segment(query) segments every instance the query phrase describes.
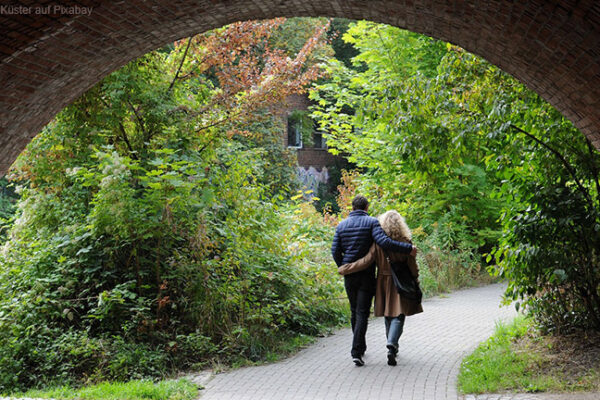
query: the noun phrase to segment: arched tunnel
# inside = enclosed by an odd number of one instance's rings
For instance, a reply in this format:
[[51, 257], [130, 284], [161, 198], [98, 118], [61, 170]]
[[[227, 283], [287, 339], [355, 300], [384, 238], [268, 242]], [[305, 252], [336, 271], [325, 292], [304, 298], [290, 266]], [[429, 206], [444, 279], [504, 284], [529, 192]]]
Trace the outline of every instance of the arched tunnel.
[[493, 0], [472, 2], [460, 0], [206, 0], [82, 0], [77, 2], [29, 1], [10, 1], [0, 7], [0, 175], [4, 174], [28, 143], [58, 112], [105, 76], [134, 58], [175, 40], [241, 20], [262, 19], [284, 16], [322, 16], [369, 20], [393, 25], [456, 44], [486, 59], [520, 80], [554, 106], [568, 118], [589, 138], [596, 148], [600, 148], [600, 3], [592, 0], [521, 1]]

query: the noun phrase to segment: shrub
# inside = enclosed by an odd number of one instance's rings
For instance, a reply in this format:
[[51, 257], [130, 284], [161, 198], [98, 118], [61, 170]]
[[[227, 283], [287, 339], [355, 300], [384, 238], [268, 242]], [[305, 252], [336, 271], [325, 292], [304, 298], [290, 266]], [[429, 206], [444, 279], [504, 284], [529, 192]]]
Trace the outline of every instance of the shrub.
[[[279, 140], [280, 123], [265, 110], [289, 94], [302, 91], [306, 83], [320, 75], [316, 66], [304, 64], [327, 27], [316, 29], [293, 63], [280, 52], [265, 50], [270, 33], [282, 20], [242, 23], [192, 39], [187, 60], [180, 42], [177, 51], [153, 51], [112, 74], [63, 111], [30, 144], [14, 166], [12, 179], [20, 180], [24, 187], [10, 234], [0, 256], [0, 391], [50, 384], [56, 380], [76, 385], [89, 381], [163, 376], [216, 359], [230, 362], [242, 357], [261, 360], [280, 342], [305, 334], [318, 332], [341, 319], [339, 304], [327, 296], [339, 292], [340, 282], [325, 277], [325, 266], [294, 250], [296, 242], [311, 242], [293, 232], [297, 220], [287, 207], [289, 192], [294, 186], [294, 159]], [[238, 75], [239, 59], [224, 49], [234, 41], [243, 51], [249, 69]], [[214, 57], [203, 61], [199, 71], [191, 58], [205, 53]], [[272, 66], [282, 76], [262, 73], [266, 65]], [[190, 72], [173, 79], [180, 66]]]

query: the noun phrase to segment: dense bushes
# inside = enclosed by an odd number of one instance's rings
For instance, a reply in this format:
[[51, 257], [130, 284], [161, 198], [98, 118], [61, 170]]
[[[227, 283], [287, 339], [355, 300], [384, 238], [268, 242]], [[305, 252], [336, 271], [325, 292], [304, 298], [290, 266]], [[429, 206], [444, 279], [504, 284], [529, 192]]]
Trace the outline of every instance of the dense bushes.
[[[112, 153], [98, 153], [98, 164], [80, 168], [68, 178], [64, 187], [53, 186], [54, 194], [24, 188], [18, 220], [3, 251], [0, 312], [2, 388], [23, 388], [54, 381], [63, 383], [75, 378], [93, 380], [104, 378], [122, 379], [161, 375], [215, 358], [231, 360], [241, 357], [259, 360], [281, 337], [293, 333], [316, 334], [324, 324], [340, 321], [339, 282], [325, 264], [305, 262], [306, 254], [292, 250], [296, 244], [314, 241], [295, 231], [305, 224], [264, 199], [266, 189], [249, 181], [259, 181], [252, 164], [256, 153], [227, 145], [221, 157], [222, 165], [201, 171], [207, 175], [189, 174], [191, 168], [197, 171], [201, 160], [187, 161], [163, 149], [158, 154], [157, 168], [143, 171], [135, 161]], [[214, 181], [209, 190], [197, 181]], [[33, 147], [48, 139], [48, 133], [34, 142]]]
[[0, 244], [2, 244], [6, 236], [6, 231], [10, 228], [12, 217], [14, 213], [15, 209], [15, 205], [17, 197], [6, 178], [2, 177], [0, 180]]
[[[343, 314], [339, 301], [342, 286], [335, 273], [296, 247], [320, 241], [332, 232], [311, 228], [285, 206], [294, 186], [294, 158], [278, 144], [280, 125], [264, 108], [302, 87], [302, 82], [316, 73], [302, 61], [319, 41], [318, 31], [295, 61], [275, 52], [267, 53], [271, 64], [258, 61], [255, 52], [264, 52], [269, 33], [282, 21], [238, 24], [194, 39], [188, 50], [184, 42], [173, 51], [152, 52], [109, 76], [63, 112], [28, 147], [16, 163], [12, 176], [21, 186], [16, 219], [0, 256], [0, 391], [50, 384], [159, 376], [216, 360], [231, 362], [241, 359], [259, 360], [288, 337], [320, 332], [325, 325], [338, 323]], [[193, 57], [215, 45], [221, 51], [226, 43], [247, 44], [235, 59], [214, 59], [200, 71]], [[232, 66], [248, 55], [245, 74], [229, 76]], [[278, 67], [277, 71], [263, 71], [267, 64]], [[266, 92], [253, 90], [255, 84]]]
[[544, 172], [528, 169], [512, 177], [506, 191], [514, 198], [504, 209], [505, 233], [493, 255], [501, 261], [495, 272], [510, 281], [507, 294], [514, 300], [522, 298], [527, 309], [531, 311], [539, 325], [546, 331], [566, 333], [576, 328], [600, 330], [600, 187], [599, 183], [600, 155], [572, 126], [555, 131], [542, 142], [531, 141], [519, 149], [521, 157], [539, 165], [544, 165]]

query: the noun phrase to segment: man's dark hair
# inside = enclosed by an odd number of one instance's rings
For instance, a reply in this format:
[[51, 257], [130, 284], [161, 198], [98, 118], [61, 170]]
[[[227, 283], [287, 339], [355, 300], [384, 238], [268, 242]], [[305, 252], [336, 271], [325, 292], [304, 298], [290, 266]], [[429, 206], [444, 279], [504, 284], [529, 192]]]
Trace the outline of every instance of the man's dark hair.
[[353, 210], [366, 210], [369, 203], [366, 197], [365, 197], [361, 195], [357, 195], [353, 200], [352, 202], [352, 206]]

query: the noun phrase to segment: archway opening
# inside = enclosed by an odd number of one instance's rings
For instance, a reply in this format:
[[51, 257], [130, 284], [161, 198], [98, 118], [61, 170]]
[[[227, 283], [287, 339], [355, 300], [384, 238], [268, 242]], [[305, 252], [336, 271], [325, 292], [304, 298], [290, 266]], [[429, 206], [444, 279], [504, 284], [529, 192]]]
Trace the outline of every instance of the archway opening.
[[[111, 175], [111, 178], [106, 180], [102, 179], [101, 185], [106, 185], [107, 189], [113, 184], [117, 185], [111, 189], [118, 189], [113, 191], [114, 197], [107, 196], [105, 199], [93, 199], [98, 205], [100, 200], [105, 201], [104, 205], [109, 206], [105, 211], [110, 211], [104, 214], [99, 214], [95, 215], [100, 223], [105, 223], [105, 226], [116, 230], [111, 233], [124, 234], [127, 232], [117, 232], [116, 228], [120, 228], [119, 224], [114, 224], [110, 223], [112, 217], [118, 216], [120, 211], [127, 210], [127, 205], [125, 205], [117, 199], [126, 194], [127, 194], [126, 187], [118, 187], [119, 182], [112, 179], [114, 176], [118, 177], [119, 171], [124, 171], [121, 167], [129, 161], [122, 162], [118, 157], [113, 157], [108, 151], [104, 151], [104, 155], [100, 159], [102, 163], [102, 172], [106, 170], [107, 174]], [[166, 182], [174, 187], [181, 185], [181, 176], [177, 176], [177, 172], [182, 172], [184, 167], [188, 167], [185, 160], [178, 159], [170, 151], [164, 151], [161, 159], [159, 157], [152, 160], [157, 162], [155, 171], [159, 171], [154, 177], [160, 177], [164, 182], [159, 183], [155, 181], [151, 182], [158, 191], [167, 187], [168, 186], [160, 186]], [[106, 301], [111, 307], [116, 306], [125, 298], [128, 291], [131, 292], [128, 288], [120, 288], [124, 291], [120, 293], [114, 290], [109, 291], [106, 295], [107, 297], [103, 299], [102, 295], [100, 295], [98, 300]], [[169, 289], [168, 282], [163, 285], [162, 281], [159, 285], [160, 290], [164, 291], [163, 296], [158, 298], [157, 300], [159, 307], [167, 307], [171, 299], [166, 294]], [[86, 171], [77, 170], [79, 171], [70, 171], [75, 178], [79, 176], [84, 180], [90, 178], [85, 176]], [[225, 161], [226, 168], [229, 172], [233, 166], [234, 171], [237, 168], [243, 169], [242, 165], [229, 164]], [[64, 317], [68, 319], [76, 317], [72, 310], [65, 309]], [[209, 191], [203, 193], [203, 200], [209, 201], [214, 194]], [[168, 221], [171, 216], [168, 214], [174, 210], [168, 210], [160, 215], [166, 219], [160, 222]], [[132, 110], [132, 123], [135, 123], [136, 113], [136, 107], [134, 106]], [[78, 240], [88, 240], [89, 237], [82, 235], [73, 237]], [[243, 178], [238, 182], [240, 187], [244, 187], [246, 182]], [[128, 139], [122, 139], [122, 145], [127, 146]], [[198, 342], [205, 346], [206, 344], [201, 337]], [[299, 206], [298, 209], [300, 213], [304, 212], [303, 206]], [[252, 202], [252, 200], [256, 200], [250, 195], [246, 200]], [[86, 251], [84, 251], [78, 256], [86, 257]], [[135, 151], [131, 153], [131, 159], [135, 159]], [[163, 323], [160, 317], [157, 317], [157, 323]], [[69, 243], [63, 246], [75, 245], [74, 241]], [[61, 149], [55, 147], [52, 151], [56, 150], [60, 153]], [[243, 171], [237, 170], [237, 172], [243, 176]], [[260, 243], [260, 240], [255, 240], [255, 244]], [[243, 291], [244, 287], [243, 284], [239, 287]], [[170, 232], [178, 235], [181, 232]], [[87, 246], [77, 250], [85, 250]], [[269, 215], [264, 213], [263, 217], [267, 217]], [[185, 177], [187, 172], [184, 172], [182, 176]], [[117, 296], [113, 298], [108, 297], [112, 295]], [[173, 169], [175, 167], [180, 169], [179, 170]], [[269, 277], [268, 272], [265, 277]], [[143, 145], [144, 140], [140, 141]], [[143, 127], [139, 128], [143, 131]], [[235, 180], [231, 180], [231, 182], [235, 182]], [[141, 183], [142, 187], [145, 184]], [[176, 174], [169, 174], [173, 172]], [[163, 164], [165, 167], [161, 167]], [[300, 323], [302, 321], [296, 321]]]

